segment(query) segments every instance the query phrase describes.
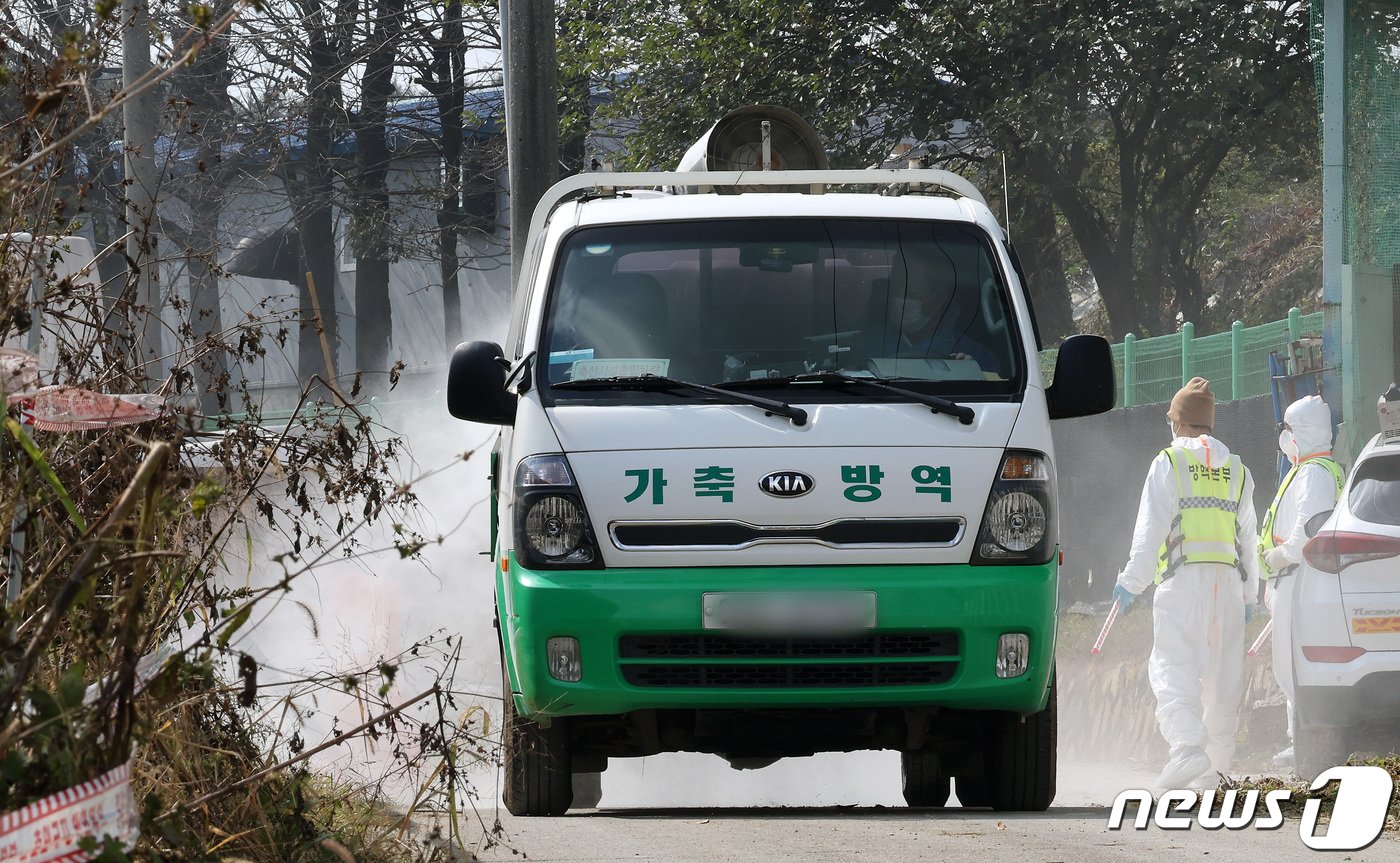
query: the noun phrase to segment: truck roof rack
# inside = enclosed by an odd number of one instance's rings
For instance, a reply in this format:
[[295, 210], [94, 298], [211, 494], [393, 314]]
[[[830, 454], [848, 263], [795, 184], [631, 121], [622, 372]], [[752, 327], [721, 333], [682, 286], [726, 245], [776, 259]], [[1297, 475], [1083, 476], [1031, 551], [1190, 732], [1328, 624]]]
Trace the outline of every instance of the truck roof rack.
[[529, 237], [538, 237], [552, 210], [568, 200], [582, 196], [612, 197], [624, 189], [683, 189], [710, 192], [720, 189], [750, 189], [754, 187], [772, 187], [771, 191], [799, 194], [823, 193], [828, 186], [880, 186], [899, 193], [939, 191], [970, 199], [986, 207], [986, 201], [978, 189], [967, 179], [946, 170], [919, 168], [869, 168], [861, 169], [773, 171], [752, 170], [738, 171], [655, 172], [597, 172], [576, 174], [559, 181], [548, 189], [535, 208], [529, 228]]

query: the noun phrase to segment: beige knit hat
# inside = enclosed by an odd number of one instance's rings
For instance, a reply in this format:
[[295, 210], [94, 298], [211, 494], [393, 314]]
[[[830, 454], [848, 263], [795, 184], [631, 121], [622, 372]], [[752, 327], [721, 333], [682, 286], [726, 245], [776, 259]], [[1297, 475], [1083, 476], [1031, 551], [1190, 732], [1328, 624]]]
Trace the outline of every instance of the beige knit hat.
[[1215, 396], [1211, 391], [1207, 380], [1200, 377], [1194, 377], [1173, 396], [1167, 416], [1178, 425], [1200, 426], [1209, 429], [1213, 429]]

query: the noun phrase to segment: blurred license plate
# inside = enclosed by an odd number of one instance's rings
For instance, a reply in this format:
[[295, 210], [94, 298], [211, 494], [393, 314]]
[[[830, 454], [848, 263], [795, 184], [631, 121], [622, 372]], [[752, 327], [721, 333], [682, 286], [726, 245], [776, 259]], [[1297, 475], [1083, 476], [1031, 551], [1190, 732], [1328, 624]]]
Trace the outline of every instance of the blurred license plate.
[[840, 592], [767, 592], [707, 593], [703, 595], [703, 629], [727, 629], [766, 632], [834, 632], [875, 628], [876, 624], [876, 593], [871, 591], [844, 591]]

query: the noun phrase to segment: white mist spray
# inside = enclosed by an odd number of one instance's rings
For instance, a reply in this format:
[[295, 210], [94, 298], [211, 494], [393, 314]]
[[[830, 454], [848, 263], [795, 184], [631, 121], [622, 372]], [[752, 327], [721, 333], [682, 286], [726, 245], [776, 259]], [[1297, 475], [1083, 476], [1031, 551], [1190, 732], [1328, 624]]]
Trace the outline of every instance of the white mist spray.
[[[436, 645], [405, 658], [383, 700], [396, 705], [430, 688], [445, 668], [445, 637], [460, 654], [443, 683], [451, 689], [453, 705], [444, 705], [444, 720], [469, 722], [473, 731], [497, 730], [499, 713], [499, 672], [492, 619], [493, 569], [488, 557], [488, 459], [494, 429], [459, 422], [449, 416], [441, 393], [393, 403], [382, 412], [383, 421], [406, 440], [397, 478], [409, 483], [419, 502], [402, 520], [402, 527], [428, 541], [414, 557], [404, 557], [394, 544], [402, 539], [390, 515], [354, 534], [366, 553], [321, 563], [292, 582], [291, 590], [267, 610], [259, 609], [257, 625], [240, 634], [232, 646], [253, 656], [263, 668], [258, 679], [269, 695], [287, 691], [272, 684], [319, 674], [343, 675], [403, 655], [425, 639], [434, 638]], [[301, 733], [308, 747], [373, 717], [375, 708], [350, 692], [325, 688], [296, 702], [305, 712]], [[347, 781], [375, 783], [395, 765], [391, 744], [361, 740], [320, 754], [311, 764]], [[271, 536], [257, 538], [247, 578], [252, 587], [275, 584], [283, 573], [272, 557], [286, 550]], [[384, 784], [387, 796], [406, 806], [418, 790], [409, 779]], [[481, 796], [494, 797], [495, 769], [485, 764], [472, 778]], [[410, 718], [428, 719], [438, 707], [430, 698], [407, 713]], [[380, 680], [370, 676], [360, 683], [376, 692]]]

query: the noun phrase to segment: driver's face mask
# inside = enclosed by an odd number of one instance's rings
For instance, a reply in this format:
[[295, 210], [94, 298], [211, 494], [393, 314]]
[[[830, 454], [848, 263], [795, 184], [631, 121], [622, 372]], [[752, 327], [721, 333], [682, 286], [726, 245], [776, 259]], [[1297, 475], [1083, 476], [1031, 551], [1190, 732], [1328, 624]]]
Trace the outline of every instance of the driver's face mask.
[[926, 309], [923, 300], [912, 297], [907, 297], [902, 304], [893, 304], [890, 308], [891, 323], [901, 327], [906, 332], [914, 332], [922, 329], [931, 321], [931, 316]]

